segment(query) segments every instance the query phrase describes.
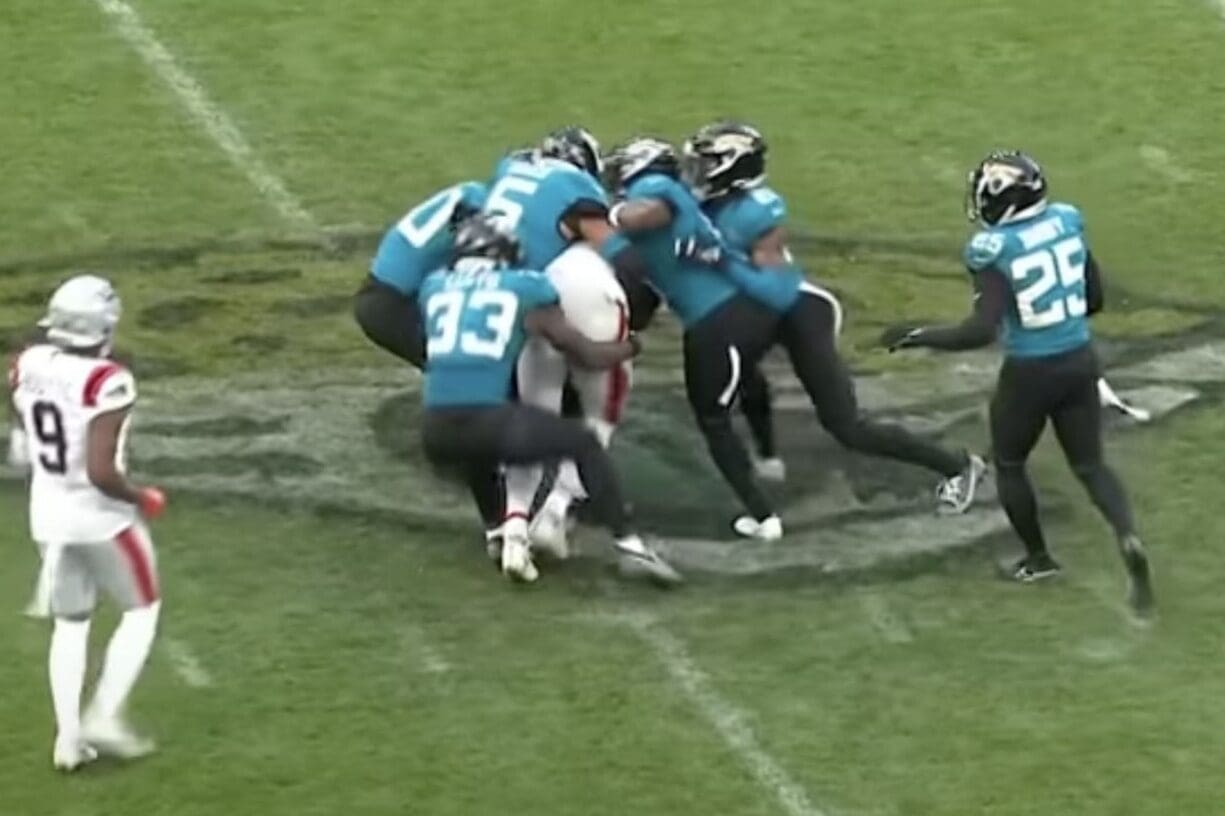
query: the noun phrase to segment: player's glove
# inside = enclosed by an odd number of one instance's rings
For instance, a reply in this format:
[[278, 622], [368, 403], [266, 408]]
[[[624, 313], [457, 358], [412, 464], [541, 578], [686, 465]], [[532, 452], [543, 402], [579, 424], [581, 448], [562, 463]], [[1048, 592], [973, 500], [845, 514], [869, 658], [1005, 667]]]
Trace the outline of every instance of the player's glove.
[[681, 260], [687, 260], [713, 266], [717, 265], [723, 260], [723, 249], [716, 243], [710, 243], [695, 236], [677, 239], [674, 244], [674, 255]]
[[140, 488], [139, 510], [146, 519], [155, 520], [163, 514], [167, 504], [167, 499], [163, 491], [155, 487]]
[[885, 329], [881, 336], [880, 343], [892, 353], [901, 349], [912, 348], [921, 345], [920, 341], [924, 331], [924, 328], [907, 325], [896, 325]]

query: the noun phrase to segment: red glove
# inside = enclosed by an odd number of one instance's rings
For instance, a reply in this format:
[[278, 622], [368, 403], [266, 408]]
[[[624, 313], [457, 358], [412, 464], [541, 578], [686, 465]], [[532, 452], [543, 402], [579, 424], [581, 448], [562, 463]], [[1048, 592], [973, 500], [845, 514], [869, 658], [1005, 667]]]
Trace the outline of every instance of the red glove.
[[155, 487], [145, 487], [140, 490], [139, 510], [146, 519], [154, 520], [161, 516], [165, 509], [168, 500], [162, 490]]

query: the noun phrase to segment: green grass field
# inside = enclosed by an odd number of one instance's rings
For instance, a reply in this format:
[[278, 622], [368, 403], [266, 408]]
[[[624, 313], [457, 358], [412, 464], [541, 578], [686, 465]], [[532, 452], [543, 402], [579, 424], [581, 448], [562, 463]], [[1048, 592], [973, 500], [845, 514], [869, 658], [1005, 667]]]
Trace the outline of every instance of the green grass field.
[[[1207, 814], [1221, 812], [1223, 596], [1218, 541], [1225, 370], [1220, 189], [1225, 180], [1225, 23], [1211, 2], [893, 0], [746, 4], [630, 1], [609, 7], [541, 0], [432, 3], [132, 0], [10, 1], [0, 10], [4, 177], [0, 201], [0, 341], [18, 346], [54, 285], [76, 268], [96, 269], [115, 279], [126, 301], [122, 339], [146, 391], [134, 444], [137, 470], [171, 487], [173, 509], [156, 527], [166, 599], [162, 639], [134, 703], [134, 718], [160, 739], [162, 752], [132, 767], [100, 766], [68, 779], [52, 774], [45, 627], [19, 617], [37, 570], [18, 479], [0, 483], [0, 640], [9, 650], [0, 672], [0, 812], [3, 816], [445, 814], [956, 816]], [[914, 522], [926, 553], [871, 569], [846, 566], [877, 523], [918, 518], [920, 484], [902, 470], [835, 461], [802, 410], [788, 414], [784, 435], [799, 484], [787, 488], [803, 534], [749, 565], [805, 553], [807, 567], [737, 575], [699, 568], [685, 588], [667, 595], [611, 581], [598, 559], [582, 559], [526, 590], [507, 585], [484, 561], [463, 498], [424, 474], [414, 443], [416, 377], [366, 346], [347, 310], [380, 227], [441, 184], [486, 175], [499, 155], [562, 123], [583, 122], [608, 143], [642, 130], [674, 137], [723, 114], [754, 120], [771, 140], [771, 182], [789, 198], [807, 267], [845, 298], [848, 353], [858, 371], [879, 376], [863, 400], [919, 421], [966, 375], [958, 417], [939, 432], [979, 448], [987, 442], [977, 411], [991, 358], [890, 357], [872, 346], [881, 327], [902, 317], [960, 317], [969, 293], [958, 263], [963, 173], [991, 147], [1021, 145], [1042, 159], [1056, 195], [1079, 203], [1111, 281], [1102, 348], [1125, 388], [1174, 383], [1196, 398], [1148, 427], [1110, 434], [1109, 452], [1128, 484], [1154, 556], [1162, 618], [1147, 631], [1128, 624], [1114, 547], [1050, 443], [1034, 463], [1065, 577], [1049, 587], [1014, 587], [993, 577], [1012, 540], [959, 522]], [[662, 535], [716, 536], [730, 499], [700, 450], [675, 387], [675, 331], [654, 332], [617, 456], [633, 500]], [[228, 117], [250, 153], [198, 115], [199, 93]], [[931, 392], [884, 404], [908, 381]]]

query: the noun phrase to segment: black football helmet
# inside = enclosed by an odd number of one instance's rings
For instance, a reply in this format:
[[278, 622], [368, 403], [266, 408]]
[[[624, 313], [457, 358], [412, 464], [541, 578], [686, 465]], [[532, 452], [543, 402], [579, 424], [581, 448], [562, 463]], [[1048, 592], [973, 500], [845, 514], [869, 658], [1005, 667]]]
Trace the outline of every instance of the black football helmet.
[[971, 221], [991, 225], [1003, 224], [1040, 212], [1046, 203], [1047, 183], [1040, 166], [1033, 158], [1022, 151], [993, 151], [968, 175], [966, 201], [967, 216]]
[[481, 212], [473, 215], [459, 225], [456, 233], [453, 257], [457, 260], [467, 258], [479, 258], [491, 260], [498, 266], [514, 266], [520, 263], [522, 255], [519, 241], [502, 214]]
[[602, 177], [603, 167], [599, 142], [587, 129], [580, 126], [568, 126], [553, 131], [544, 137], [537, 149], [539, 155], [568, 162], [587, 172], [599, 181]]
[[685, 141], [682, 150], [682, 175], [699, 200], [707, 200], [720, 197], [739, 190], [751, 189], [765, 182], [767, 145], [760, 131], [746, 123], [727, 120], [709, 124]]
[[649, 136], [636, 136], [615, 147], [607, 158], [605, 173], [605, 185], [610, 191], [619, 192], [635, 178], [647, 172], [660, 173], [673, 178], [679, 178], [680, 161], [676, 150], [672, 144], [664, 140]]

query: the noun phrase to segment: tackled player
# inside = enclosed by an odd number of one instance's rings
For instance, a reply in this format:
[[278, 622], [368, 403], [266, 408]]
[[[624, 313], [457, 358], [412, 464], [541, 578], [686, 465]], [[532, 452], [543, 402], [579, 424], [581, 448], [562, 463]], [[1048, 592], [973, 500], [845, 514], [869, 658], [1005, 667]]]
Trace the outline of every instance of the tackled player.
[[[498, 215], [480, 214], [461, 225], [456, 238], [456, 259], [453, 268], [432, 273], [422, 285], [421, 304], [428, 335], [424, 401], [423, 441], [427, 459], [440, 468], [458, 471], [468, 485], [487, 528], [497, 525], [503, 513], [500, 472], [502, 465], [529, 466], [565, 459], [573, 461], [599, 521], [612, 532], [622, 573], [647, 577], [664, 584], [678, 583], [680, 576], [633, 533], [615, 468], [596, 435], [582, 423], [530, 405], [511, 402], [509, 396], [515, 367], [528, 336], [539, 336], [588, 369], [608, 369], [629, 360], [639, 351], [635, 339], [593, 343], [567, 321], [559, 306], [559, 295], [546, 276], [523, 267], [519, 242]], [[513, 579], [531, 582], [538, 576], [525, 535], [507, 535], [500, 556], [502, 571]]]

